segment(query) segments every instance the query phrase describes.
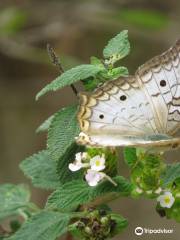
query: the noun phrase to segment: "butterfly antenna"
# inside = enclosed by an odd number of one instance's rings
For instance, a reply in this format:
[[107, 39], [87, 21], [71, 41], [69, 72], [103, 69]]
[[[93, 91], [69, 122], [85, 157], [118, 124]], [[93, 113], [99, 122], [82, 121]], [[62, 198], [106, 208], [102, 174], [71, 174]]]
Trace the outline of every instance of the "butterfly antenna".
[[[64, 73], [64, 70], [61, 63], [60, 59], [56, 54], [52, 46], [48, 43], [47, 46], [47, 51], [50, 59], [53, 65], [56, 65], [54, 66], [58, 67], [60, 74]], [[78, 93], [78, 92], [76, 88], [72, 83], [71, 86], [70, 84], [72, 90], [77, 97]]]

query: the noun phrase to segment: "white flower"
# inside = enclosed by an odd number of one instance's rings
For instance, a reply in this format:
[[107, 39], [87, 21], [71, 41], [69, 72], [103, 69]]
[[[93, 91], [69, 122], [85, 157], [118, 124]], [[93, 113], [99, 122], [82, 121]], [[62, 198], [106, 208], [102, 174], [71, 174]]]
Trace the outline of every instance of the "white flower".
[[92, 170], [96, 171], [100, 171], [104, 169], [105, 169], [105, 158], [103, 153], [102, 156], [98, 155], [97, 155], [94, 157], [90, 159], [90, 165]]
[[70, 163], [69, 165], [69, 169], [74, 172], [75, 171], [77, 171], [81, 169], [82, 167], [82, 163], [74, 162], [76, 163]]
[[69, 169], [74, 172], [75, 171], [81, 170], [80, 169], [85, 167], [89, 167], [89, 164], [87, 163], [82, 163], [82, 160], [85, 160], [88, 156], [89, 155], [85, 152], [80, 152], [75, 155], [75, 159], [74, 163], [70, 163], [69, 165]]
[[155, 190], [156, 195], [157, 194], [160, 194], [162, 190], [162, 188], [160, 186], [159, 188]]
[[81, 161], [86, 159], [88, 156], [89, 155], [85, 152], [78, 152], [77, 154], [76, 152], [75, 159], [76, 161], [81, 162]]
[[164, 194], [160, 195], [157, 199], [158, 202], [159, 200], [161, 207], [167, 208], [171, 208], [175, 200], [175, 199], [172, 194], [171, 192], [165, 192]]
[[147, 190], [146, 193], [148, 194], [152, 194], [153, 191], [151, 190]]
[[141, 188], [137, 187], [135, 190], [136, 192], [140, 194], [144, 192], [143, 191]]
[[85, 176], [86, 181], [87, 181], [90, 186], [95, 186], [104, 178], [105, 174], [100, 172], [94, 171], [96, 170], [89, 169], [88, 168], [87, 173]]

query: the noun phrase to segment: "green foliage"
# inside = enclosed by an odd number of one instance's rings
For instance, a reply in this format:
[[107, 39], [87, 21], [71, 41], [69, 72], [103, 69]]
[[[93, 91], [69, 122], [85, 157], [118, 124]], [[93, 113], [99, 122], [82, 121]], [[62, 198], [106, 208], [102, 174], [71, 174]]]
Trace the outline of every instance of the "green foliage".
[[136, 149], [134, 148], [130, 148], [126, 147], [125, 149], [124, 147], [124, 157], [125, 161], [131, 169], [132, 168], [133, 168], [137, 162], [138, 158], [137, 160]]
[[121, 215], [112, 213], [111, 215], [110, 213], [111, 218], [114, 222], [115, 224], [114, 228], [111, 233], [111, 237], [113, 237], [120, 233], [127, 227], [128, 223], [126, 219], [124, 219]]
[[35, 154], [28, 158], [23, 161], [20, 165], [21, 170], [22, 170], [27, 177], [31, 179], [33, 185], [40, 188], [49, 189], [55, 189], [59, 186], [60, 182], [57, 175], [56, 171], [57, 163], [51, 159], [47, 150], [43, 150], [45, 151], [42, 151], [37, 154]]
[[0, 186], [0, 220], [2, 220], [6, 218], [7, 217], [15, 215], [19, 215], [19, 210], [21, 209], [25, 209], [29, 203], [30, 197], [29, 189], [26, 186], [22, 185], [5, 184]]
[[48, 139], [47, 141], [49, 153], [53, 160], [57, 161], [65, 152], [71, 145], [75, 140], [75, 137], [77, 137], [79, 133], [79, 128], [76, 117], [77, 113], [77, 107], [75, 106], [72, 106], [62, 109], [55, 114], [48, 132]]
[[79, 152], [82, 152], [86, 149], [84, 148], [86, 147], [82, 146], [77, 145], [74, 141], [71, 146], [67, 148], [67, 149], [64, 153], [59, 159], [57, 165], [57, 171], [58, 177], [61, 183], [63, 184], [70, 181], [83, 177], [83, 173], [82, 171], [78, 171], [73, 173], [70, 171], [68, 167], [69, 163], [70, 163], [74, 162], [75, 158], [75, 154]]
[[174, 163], [176, 164], [167, 165], [166, 169], [162, 176], [163, 187], [167, 187], [168, 185], [173, 183], [176, 179], [180, 178], [180, 163]]
[[138, 27], [150, 30], [158, 30], [164, 28], [169, 22], [168, 16], [161, 12], [148, 10], [142, 9], [122, 9], [117, 15], [116, 13], [116, 17], [121, 18], [119, 19], [123, 20], [128, 23]]
[[47, 119], [37, 128], [36, 133], [45, 132], [48, 130], [51, 124], [54, 117], [54, 115], [51, 116]]
[[[145, 194], [149, 197], [156, 197], [156, 194], [153, 193], [161, 186], [160, 180], [160, 177], [163, 171], [164, 171], [165, 165], [162, 160], [162, 158], [160, 155], [147, 153], [143, 151], [141, 153], [140, 149], [138, 152], [136, 149], [136, 156], [135, 154], [135, 150], [131, 149], [132, 150], [125, 153], [126, 160], [129, 164], [131, 169], [131, 180], [134, 185], [135, 189], [137, 187], [143, 191], [141, 192]], [[131, 195], [136, 196], [136, 192], [133, 192]]]
[[104, 65], [103, 60], [100, 59], [94, 56], [93, 55], [90, 59], [90, 63], [93, 65], [98, 66], [103, 69], [104, 67]]
[[107, 78], [113, 80], [111, 79], [116, 79], [122, 76], [128, 76], [129, 74], [128, 69], [125, 67], [119, 67], [111, 69], [107, 72], [107, 76], [104, 76]]
[[67, 183], [62, 186], [55, 191], [49, 198], [47, 204], [47, 208], [53, 209], [66, 210], [70, 210], [77, 206], [81, 204], [86, 204], [96, 200], [97, 198], [101, 197], [106, 198], [109, 194], [111, 195], [115, 195], [124, 196], [129, 195], [132, 189], [132, 187], [130, 183], [124, 178], [120, 176], [118, 176], [113, 179], [117, 184], [117, 186], [113, 186], [111, 182], [105, 181], [101, 183], [95, 187], [91, 187], [87, 185], [87, 183], [81, 180], [75, 180]]
[[116, 61], [121, 59], [125, 57], [129, 54], [130, 50], [130, 45], [128, 39], [128, 32], [129, 31], [125, 30], [123, 31], [117, 35], [112, 39], [109, 42], [105, 48], [104, 47], [103, 54], [105, 58], [113, 58], [111, 57], [116, 56]]
[[16, 232], [16, 234], [9, 238], [7, 239], [10, 240], [26, 240], [24, 239], [33, 240], [54, 240], [56, 239], [67, 231], [67, 226], [70, 219], [70, 215], [62, 213], [49, 211], [42, 211], [34, 216], [26, 222], [23, 225], [20, 229], [20, 230]]
[[89, 64], [85, 64], [73, 68], [65, 72], [60, 76], [45, 87], [37, 94], [36, 99], [37, 100], [42, 96], [48, 92], [51, 91], [57, 91], [57, 90], [70, 85], [78, 81], [83, 80], [90, 77], [90, 76], [94, 76], [103, 69], [101, 67]]
[[180, 213], [179, 215], [180, 211], [180, 195], [178, 198], [177, 196], [175, 202], [171, 208], [165, 210], [166, 214], [166, 217], [169, 219], [173, 219], [180, 223]]

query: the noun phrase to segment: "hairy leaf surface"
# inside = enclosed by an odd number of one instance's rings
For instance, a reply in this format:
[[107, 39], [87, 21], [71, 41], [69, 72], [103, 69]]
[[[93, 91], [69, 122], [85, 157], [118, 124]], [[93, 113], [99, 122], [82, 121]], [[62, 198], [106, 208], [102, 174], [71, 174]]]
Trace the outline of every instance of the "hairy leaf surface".
[[47, 150], [43, 150], [45, 151], [42, 151], [37, 154], [35, 154], [24, 160], [20, 165], [21, 170], [22, 170], [27, 177], [31, 179], [33, 185], [40, 188], [49, 189], [55, 189], [59, 186], [60, 182], [58, 178], [58, 176], [56, 172], [57, 163], [51, 159], [51, 158]]

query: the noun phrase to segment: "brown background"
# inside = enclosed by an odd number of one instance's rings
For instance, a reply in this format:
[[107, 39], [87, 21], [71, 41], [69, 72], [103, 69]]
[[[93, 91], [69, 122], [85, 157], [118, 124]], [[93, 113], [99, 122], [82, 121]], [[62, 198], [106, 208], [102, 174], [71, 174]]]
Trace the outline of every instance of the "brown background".
[[[20, 161], [38, 150], [45, 148], [46, 135], [36, 135], [35, 130], [42, 121], [62, 107], [77, 101], [69, 87], [63, 89], [54, 94], [50, 94], [42, 98], [39, 102], [35, 102], [34, 98], [36, 93], [45, 85], [52, 80], [58, 75], [57, 69], [49, 64], [47, 55], [45, 51], [46, 43], [49, 42], [54, 46], [57, 52], [61, 57], [65, 68], [71, 67], [83, 62], [88, 63], [89, 57], [93, 55], [101, 57], [102, 49], [109, 39], [123, 29], [129, 29], [129, 36], [132, 48], [131, 54], [121, 63], [128, 67], [131, 74], [141, 64], [153, 56], [160, 53], [168, 48], [179, 37], [180, 19], [180, 2], [175, 0], [167, 1], [162, 0], [156, 1], [131, 0], [113, 1], [104, 0], [96, 1], [91, 0], [87, 1], [75, 1], [21, 0], [11, 1], [5, 0], [0, 2], [0, 13], [9, 8], [17, 8], [26, 15], [26, 21], [22, 29], [13, 35], [3, 34], [0, 33], [0, 151], [1, 155], [0, 170], [0, 183], [14, 183], [29, 182], [18, 168]], [[134, 200], [125, 198], [116, 201], [111, 204], [113, 210], [119, 212], [125, 217], [129, 219], [129, 228], [120, 236], [115, 239], [124, 239], [133, 240], [137, 238], [148, 239], [168, 239], [177, 240], [180, 233], [178, 226], [173, 220], [161, 219], [156, 213], [154, 209], [156, 202], [148, 200]], [[122, 19], [119, 15], [123, 9], [137, 9], [155, 11], [165, 15], [168, 21], [164, 27], [156, 29], [131, 23]], [[174, 229], [174, 233], [169, 235], [144, 235], [138, 238], [134, 233], [134, 228], [138, 226], [149, 228], [160, 228]], [[43, 206], [48, 192], [32, 188], [32, 198], [38, 205]], [[168, 153], [168, 160], [173, 161], [178, 161], [178, 151], [173, 153]], [[123, 162], [121, 156], [121, 174], [128, 175], [127, 169]], [[142, 23], [146, 20], [142, 18]]]

